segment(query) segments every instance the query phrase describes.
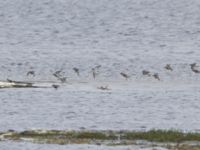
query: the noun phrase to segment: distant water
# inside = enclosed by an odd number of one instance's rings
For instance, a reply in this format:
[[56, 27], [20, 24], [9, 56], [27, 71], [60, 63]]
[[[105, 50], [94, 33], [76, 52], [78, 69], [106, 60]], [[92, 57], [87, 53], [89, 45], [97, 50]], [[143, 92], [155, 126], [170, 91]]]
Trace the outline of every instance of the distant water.
[[[26, 149], [36, 150], [40, 149], [45, 150], [53, 149], [54, 150], [64, 150], [68, 149], [73, 150], [92, 150], [96, 149], [101, 150], [127, 150], [131, 149], [138, 150], [151, 150], [155, 149], [155, 147], [153, 148], [144, 148], [146, 147], [140, 148], [140, 146], [117, 146], [113, 147], [109, 146], [105, 146], [101, 145], [102, 146], [90, 145], [85, 144], [81, 145], [56, 145], [50, 144], [52, 145], [38, 144], [25, 143], [21, 142], [22, 143], [14, 142], [0, 142], [0, 146], [2, 150], [14, 149], [17, 150], [28, 150]], [[157, 147], [156, 150], [165, 150], [167, 149]]]
[[1, 97], [0, 106], [1, 106], [0, 113], [1, 122], [0, 123], [0, 130], [4, 131], [9, 129], [22, 130], [38, 128], [51, 129], [81, 129], [81, 128], [97, 130], [107, 130], [105, 129], [120, 130], [124, 129], [133, 130], [148, 130], [153, 128], [164, 129], [170, 129], [172, 128], [177, 129], [198, 131], [200, 122], [199, 115], [200, 111], [199, 106], [199, 101], [200, 91], [199, 86], [178, 87], [178, 88], [160, 86], [152, 88], [153, 86], [148, 87], [135, 85], [127, 85], [128, 89], [112, 86], [109, 87], [113, 89], [109, 91], [103, 91], [99, 90], [94, 86], [80, 89], [68, 87], [69, 85], [63, 85], [60, 89], [56, 90], [52, 88], [46, 89], [4, 89], [0, 90]]
[[[199, 81], [199, 77], [191, 72], [189, 65], [194, 62], [200, 63], [199, 59], [200, 53], [199, 49], [200, 47], [199, 41], [200, 35], [199, 23], [200, 13], [200, 2], [196, 0], [189, 1], [185, 0], [176, 0], [178, 1], [168, 0], [161, 1], [153, 0], [145, 0], [135, 1], [125, 0], [121, 1], [111, 0], [85, 0], [81, 1], [73, 0], [46, 0], [40, 1], [20, 0], [17, 2], [5, 1], [0, 1], [0, 53], [0, 66], [1, 70], [0, 75], [0, 79], [4, 80], [9, 77], [18, 80], [55, 80], [51, 73], [61, 69], [68, 78], [73, 79], [82, 79], [84, 80], [91, 79], [91, 69], [97, 65], [101, 65], [98, 77], [105, 80], [121, 79], [120, 72], [124, 72], [130, 75], [134, 79], [141, 78], [141, 71], [144, 69], [161, 74], [161, 78], [168, 81], [175, 80]], [[31, 70], [35, 70], [36, 76], [34, 79], [26, 77], [26, 73]], [[169, 62], [174, 69], [173, 73], [162, 69]], [[72, 68], [75, 67], [79, 68], [81, 77], [77, 77]]]
[[[199, 120], [200, 75], [193, 73], [189, 65], [195, 62], [200, 66], [200, 43], [200, 0], [166, 0], [162, 1], [154, 0], [76, 0], [23, 0], [13, 1], [5, 0], [0, 2], [0, 80], [11, 79], [25, 81], [34, 81], [38, 83], [47, 82], [51, 84], [56, 83], [62, 86], [57, 90], [52, 88], [38, 89], [0, 89], [0, 131], [4, 131], [9, 129], [22, 130], [33, 128], [58, 129], [78, 129], [82, 128], [99, 130], [104, 129], [120, 130], [125, 129], [133, 130], [164, 129], [177, 129], [199, 131]], [[57, 70], [62, 70], [62, 75], [67, 78], [68, 83], [60, 84], [52, 74]], [[152, 77], [142, 76], [143, 69], [159, 74], [161, 81], [157, 81]], [[27, 143], [12, 143], [15, 150], [22, 146], [28, 149], [35, 149]], [[94, 81], [91, 69], [98, 65], [101, 65]], [[0, 149], [13, 149], [4, 142], [0, 142]], [[98, 86], [107, 86], [112, 90], [106, 91], [98, 90]], [[119, 73], [124, 72], [131, 78], [126, 81]], [[173, 71], [168, 71], [163, 67], [167, 64], [171, 64]], [[35, 77], [26, 75], [28, 71], [35, 71]], [[80, 77], [72, 70], [75, 66], [80, 72]], [[73, 149], [81, 149], [76, 145]], [[37, 150], [39, 145], [34, 145]], [[41, 149], [45, 147], [52, 148], [46, 145]]]

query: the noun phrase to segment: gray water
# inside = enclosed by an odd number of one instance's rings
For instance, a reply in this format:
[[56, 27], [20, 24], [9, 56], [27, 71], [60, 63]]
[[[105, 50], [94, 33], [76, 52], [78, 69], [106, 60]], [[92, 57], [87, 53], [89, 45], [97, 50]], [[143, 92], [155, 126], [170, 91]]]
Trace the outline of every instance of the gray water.
[[1, 150], [8, 150], [8, 148], [9, 146], [9, 149], [22, 150], [47, 150], [51, 149], [56, 150], [64, 150], [68, 149], [79, 150], [113, 150], [133, 150], [131, 149], [138, 150], [167, 150], [164, 148], [157, 147], [151, 148], [144, 147], [142, 148], [138, 146], [122, 146], [112, 147], [106, 146], [86, 145], [88, 144], [82, 145], [56, 145], [50, 144], [52, 145], [39, 144], [35, 144], [20, 142], [22, 143], [14, 142], [0, 142], [0, 144]]
[[[166, 0], [162, 1], [156, 0], [71, 0], [20, 0], [16, 2], [8, 0], [0, 0], [0, 80], [11, 79], [15, 80], [36, 82], [40, 84], [59, 84], [60, 88], [56, 90], [52, 88], [24, 89], [0, 89], [0, 131], [5, 131], [9, 129], [22, 130], [35, 128], [50, 129], [93, 129], [98, 130], [105, 129], [119, 130], [126, 129], [131, 130], [168, 129], [177, 129], [195, 131], [199, 131], [199, 120], [200, 75], [191, 71], [189, 64], [196, 62], [199, 70], [200, 42], [200, 0]], [[145, 77], [141, 72], [145, 69], [159, 74], [161, 81], [157, 81], [152, 77]], [[67, 77], [67, 83], [61, 84], [52, 74], [60, 69], [63, 76]], [[21, 143], [9, 144], [0, 141], [0, 149], [17, 149]], [[98, 65], [102, 65], [95, 80], [93, 79], [91, 69]], [[126, 73], [131, 77], [127, 82], [119, 73], [122, 72]], [[163, 68], [168, 63], [172, 64], [173, 71], [168, 71]], [[111, 89], [107, 91], [100, 91], [98, 87], [107, 85]], [[35, 71], [35, 77], [26, 75], [28, 71]], [[73, 71], [73, 67], [79, 68], [80, 77]], [[35, 149], [26, 143], [21, 144], [27, 149]], [[58, 148], [46, 145], [40, 149], [46, 147], [54, 149]], [[73, 149], [79, 149], [76, 145]]]
[[146, 130], [154, 128], [168, 129], [199, 130], [199, 121], [200, 123], [199, 115], [200, 111], [199, 106], [199, 93], [200, 91], [198, 87], [193, 87], [182, 89], [174, 89], [166, 88], [160, 89], [160, 87], [152, 89], [137, 89], [137, 86], [131, 87], [132, 89], [128, 91], [118, 90], [111, 90], [108, 92], [102, 92], [99, 90], [79, 90], [67, 89], [67, 85], [57, 90], [52, 88], [50, 89], [3, 89], [0, 91], [1, 97], [0, 108], [0, 116], [1, 120], [0, 125], [1, 132], [10, 129], [20, 130], [31, 129], [79, 129], [83, 128], [87, 129], [104, 130], [108, 129], [117, 130], [127, 129], [130, 130]]

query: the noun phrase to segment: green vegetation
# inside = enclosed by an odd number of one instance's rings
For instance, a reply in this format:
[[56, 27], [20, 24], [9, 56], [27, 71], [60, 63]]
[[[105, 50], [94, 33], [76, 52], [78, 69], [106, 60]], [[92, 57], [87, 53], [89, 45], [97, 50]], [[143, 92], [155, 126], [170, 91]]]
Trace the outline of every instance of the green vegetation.
[[153, 142], [176, 142], [193, 141], [200, 141], [200, 133], [184, 133], [180, 131], [170, 130], [151, 130], [147, 132], [129, 132], [125, 133], [124, 138], [125, 139], [132, 140], [136, 140], [140, 139], [141, 140], [145, 140]]
[[84, 131], [86, 130], [78, 131], [72, 131], [50, 130], [30, 130], [28, 131], [18, 132], [12, 131], [14, 132], [6, 132], [2, 133], [3, 139], [12, 140], [26, 140], [38, 143], [61, 144], [104, 144], [112, 146], [123, 145], [137, 145], [137, 141], [140, 140], [144, 143], [146, 142], [151, 143], [158, 144], [169, 149], [174, 150], [172, 149], [185, 150], [189, 149], [192, 150], [200, 150], [200, 133], [185, 133], [180, 131], [172, 130], [159, 130], [141, 131]]
[[51, 130], [47, 131], [35, 130], [32, 130], [28, 131], [18, 132], [14, 132], [10, 135], [7, 135], [4, 137], [9, 138], [43, 138], [52, 138], [57, 137], [55, 138], [73, 139], [87, 139], [104, 140], [113, 140], [117, 138], [116, 134], [118, 133], [116, 132], [115, 134], [114, 132], [98, 131], [67, 131]]
[[174, 142], [195, 141], [200, 141], [200, 133], [184, 133], [180, 131], [172, 130], [151, 130], [146, 132], [140, 131], [120, 131], [122, 132], [114, 131], [71, 131], [51, 130], [44, 130], [46, 131], [38, 130], [29, 130], [31, 131], [16, 132], [12, 132], [14, 133], [4, 136], [8, 138], [14, 138], [12, 137], [19, 138], [40, 138], [38, 137], [45, 138], [51, 138], [55, 137], [58, 138], [73, 139], [71, 138], [80, 139], [86, 139], [107, 140], [114, 140], [118, 139], [123, 140], [146, 140], [152, 142]]
[[97, 139], [106, 140], [110, 138], [103, 133], [99, 132], [91, 132], [87, 131], [85, 132], [81, 132], [75, 133], [74, 137], [80, 139]]

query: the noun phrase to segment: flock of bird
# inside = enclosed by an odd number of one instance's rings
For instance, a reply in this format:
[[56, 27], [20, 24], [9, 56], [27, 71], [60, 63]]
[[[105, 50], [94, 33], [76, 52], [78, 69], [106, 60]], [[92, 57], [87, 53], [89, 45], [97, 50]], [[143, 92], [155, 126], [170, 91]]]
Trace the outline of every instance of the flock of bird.
[[[151, 72], [147, 70], [143, 70], [142, 73], [144, 76], [151, 76], [158, 80], [160, 80], [159, 74], [157, 73], [155, 73], [151, 74]], [[196, 63], [192, 63], [191, 65], [190, 63], [191, 71], [195, 73], [200, 73], [200, 70], [198, 70], [198, 67]], [[173, 69], [170, 64], [166, 64], [164, 67], [165, 69], [169, 71], [173, 71]], [[123, 76], [126, 80], [131, 77], [126, 74], [122, 72], [120, 73], [122, 77]]]
[[[64, 83], [68, 80], [66, 79], [68, 78], [63, 75], [63, 71], [61, 70], [54, 72], [53, 75], [55, 77], [62, 83]], [[150, 71], [146, 70], [142, 70], [142, 75], [151, 77], [155, 78], [155, 79], [160, 81], [161, 80], [159, 74], [157, 73], [151, 73]], [[93, 79], [96, 79], [97, 74], [98, 76], [98, 71], [101, 67], [101, 65], [97, 65], [97, 66], [91, 69], [91, 71]], [[198, 67], [199, 67], [196, 63], [192, 63], [191, 65], [190, 63], [191, 71], [198, 74], [199, 72], [200, 74], [200, 68], [198, 71]], [[163, 68], [169, 71], [173, 71], [173, 69], [171, 65], [170, 64], [166, 64]], [[120, 75], [127, 80], [131, 77], [127, 74], [123, 72], [120, 72]], [[27, 76], [32, 76], [34, 77], [36, 75], [34, 71], [32, 70], [26, 73]], [[80, 72], [78, 68], [74, 67], [73, 70], [77, 75], [78, 76], [80, 76]], [[104, 89], [108, 89], [107, 85], [106, 87], [99, 87], [99, 89], [106, 90]], [[53, 87], [57, 89], [60, 86], [56, 85], [52, 85]]]

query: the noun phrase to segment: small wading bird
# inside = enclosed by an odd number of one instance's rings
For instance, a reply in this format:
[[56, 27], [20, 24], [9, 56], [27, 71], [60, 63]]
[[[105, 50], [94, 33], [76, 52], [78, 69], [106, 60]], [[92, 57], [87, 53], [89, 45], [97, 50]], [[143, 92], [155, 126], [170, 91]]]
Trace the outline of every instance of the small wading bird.
[[108, 87], [108, 85], [104, 86], [101, 86], [97, 87], [98, 89], [103, 90], [110, 90]]
[[145, 70], [143, 70], [142, 73], [143, 75], [147, 75], [150, 76], [151, 75], [149, 71]]
[[26, 75], [28, 76], [32, 75], [31, 76], [35, 77], [35, 72], [33, 71], [28, 71]]
[[100, 71], [97, 69], [100, 69], [101, 65], [98, 65], [93, 68], [92, 69], [92, 75], [94, 79], [95, 79], [98, 73], [96, 72]]
[[166, 64], [166, 66], [164, 68], [167, 70], [173, 71], [173, 70], [170, 64]]
[[55, 89], [58, 89], [59, 87], [59, 85], [54, 84], [51, 86]]
[[80, 76], [79, 71], [79, 69], [75, 67], [73, 68], [74, 72], [78, 75], [76, 76]]
[[97, 89], [106, 90], [111, 90], [107, 87], [109, 86], [101, 86], [96, 88], [99, 88]]
[[60, 77], [62, 72], [60, 69], [58, 72], [57, 70], [54, 74], [53, 72], [53, 76], [58, 77]]
[[160, 81], [160, 77], [159, 77], [158, 73], [154, 73], [153, 76], [154, 78]]
[[59, 77], [58, 79], [63, 83], [67, 81], [67, 77]]
[[95, 80], [97, 74], [95, 68], [92, 68], [92, 75]]
[[200, 73], [200, 70], [197, 70], [196, 66], [197, 67], [196, 63], [192, 63], [194, 64], [190, 64], [191, 68], [191, 70], [195, 73]]
[[63, 83], [66, 82], [67, 77], [64, 77], [61, 75], [62, 71], [60, 69], [58, 72], [57, 70], [54, 74], [53, 72], [53, 76], [54, 76]]
[[122, 72], [119, 74], [127, 80], [129, 77], [128, 75]]

